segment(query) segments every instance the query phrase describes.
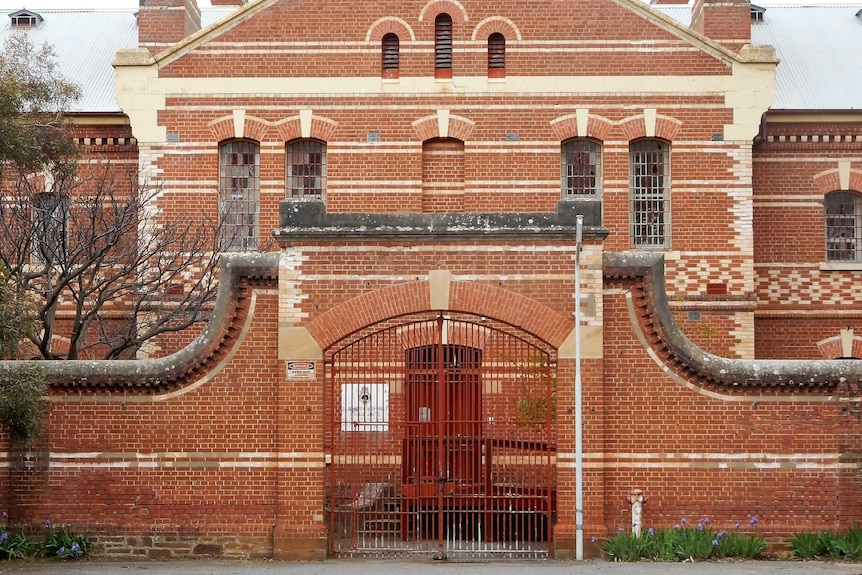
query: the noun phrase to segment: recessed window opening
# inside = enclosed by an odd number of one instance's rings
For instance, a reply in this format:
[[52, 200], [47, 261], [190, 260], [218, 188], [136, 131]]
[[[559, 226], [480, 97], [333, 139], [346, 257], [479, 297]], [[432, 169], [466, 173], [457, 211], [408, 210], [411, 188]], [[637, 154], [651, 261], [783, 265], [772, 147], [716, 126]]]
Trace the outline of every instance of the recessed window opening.
[[386, 33], [382, 39], [382, 77], [388, 79], [397, 79], [399, 76], [400, 60], [400, 44], [398, 36], [393, 33]]
[[299, 140], [288, 145], [287, 152], [287, 183], [286, 198], [291, 199], [300, 199], [323, 200], [325, 195], [326, 185], [326, 145], [318, 140]]
[[501, 78], [505, 77], [505, 70], [506, 64], [505, 59], [505, 38], [501, 33], [495, 32], [490, 35], [488, 39], [488, 78]]
[[452, 68], [453, 62], [452, 53], [453, 31], [453, 24], [451, 16], [445, 13], [440, 13], [435, 20], [435, 78], [441, 78], [443, 79], [452, 78]]
[[826, 260], [832, 262], [857, 262], [862, 261], [862, 247], [859, 242], [862, 237], [862, 195], [848, 191], [838, 191], [826, 195], [825, 200], [826, 219], [825, 223], [826, 237]]
[[588, 198], [593, 199], [600, 196], [602, 184], [601, 145], [597, 142], [586, 139], [573, 139], [563, 143], [561, 158], [561, 177], [562, 199]]
[[664, 142], [652, 139], [644, 139], [630, 144], [630, 232], [632, 246], [644, 248], [669, 248], [670, 205], [669, 182], [669, 154], [668, 145]]
[[221, 249], [244, 251], [258, 249], [258, 228], [260, 177], [260, 151], [258, 142], [243, 140], [236, 140], [222, 144], [220, 148], [220, 164], [219, 168], [221, 240]]
[[71, 201], [68, 195], [58, 192], [44, 192], [35, 194], [33, 198], [34, 238], [35, 242], [33, 257], [34, 261], [41, 262], [51, 265], [65, 263], [68, 258], [68, 224]]

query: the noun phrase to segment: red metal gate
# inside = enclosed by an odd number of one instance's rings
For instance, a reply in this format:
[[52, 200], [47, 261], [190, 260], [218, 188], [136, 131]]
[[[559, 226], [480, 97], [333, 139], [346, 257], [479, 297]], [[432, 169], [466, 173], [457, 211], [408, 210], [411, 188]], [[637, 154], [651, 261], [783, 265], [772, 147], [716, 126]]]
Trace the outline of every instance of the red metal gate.
[[548, 556], [555, 505], [554, 463], [555, 413], [554, 354], [545, 344], [509, 326], [454, 315], [415, 317], [372, 327], [344, 341], [326, 356], [328, 425], [327, 446], [331, 458], [327, 471], [327, 499], [330, 551], [335, 556], [403, 555], [421, 553], [442, 557]]

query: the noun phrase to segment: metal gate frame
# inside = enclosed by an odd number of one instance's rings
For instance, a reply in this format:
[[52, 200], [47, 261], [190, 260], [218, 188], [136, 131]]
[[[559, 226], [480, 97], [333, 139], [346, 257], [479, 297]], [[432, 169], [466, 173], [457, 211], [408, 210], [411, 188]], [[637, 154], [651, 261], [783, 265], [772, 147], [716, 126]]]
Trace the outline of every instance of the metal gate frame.
[[552, 528], [556, 506], [555, 465], [555, 351], [543, 342], [511, 326], [476, 317], [454, 314], [418, 314], [370, 326], [336, 344], [325, 356], [327, 428], [326, 506], [330, 555], [344, 557], [428, 555], [440, 558], [481, 557], [547, 557], [552, 547]]

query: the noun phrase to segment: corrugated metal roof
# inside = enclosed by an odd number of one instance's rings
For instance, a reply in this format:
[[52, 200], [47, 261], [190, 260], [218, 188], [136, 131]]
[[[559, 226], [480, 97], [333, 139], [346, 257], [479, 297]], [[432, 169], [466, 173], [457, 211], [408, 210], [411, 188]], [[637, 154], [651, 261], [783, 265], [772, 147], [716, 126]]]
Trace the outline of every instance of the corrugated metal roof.
[[[856, 16], [859, 7], [843, 5], [819, 5], [815, 6], [766, 6], [762, 22], [752, 22], [752, 44], [774, 46], [780, 61], [776, 73], [776, 98], [772, 109], [795, 110], [862, 110], [862, 19]], [[685, 25], [690, 25], [690, 6], [653, 6]]]
[[[36, 47], [46, 43], [54, 47], [61, 73], [81, 87], [82, 95], [70, 112], [117, 112], [121, 111], [116, 99], [115, 76], [112, 64], [118, 49], [137, 48], [138, 29], [134, 10], [81, 10], [28, 10], [37, 13], [45, 20], [36, 27], [24, 29]], [[0, 44], [14, 32], [9, 15], [19, 10], [0, 10]], [[202, 10], [202, 26], [209, 26], [236, 8]]]
[[[837, 110], [862, 109], [862, 20], [855, 15], [859, 8], [851, 6], [768, 6], [763, 21], [752, 23], [752, 43], [774, 46], [781, 61], [776, 72], [776, 100], [772, 109], [815, 110]], [[109, 112], [120, 111], [115, 95], [114, 71], [111, 65], [117, 50], [137, 47], [137, 25], [133, 10], [37, 10], [45, 20], [27, 32], [37, 46], [47, 42], [55, 48], [62, 73], [82, 87], [82, 96], [72, 112]], [[686, 26], [690, 24], [690, 6], [653, 6]], [[202, 9], [202, 27], [209, 26], [232, 12], [235, 8]], [[0, 10], [0, 42], [12, 33], [10, 14], [19, 10]]]
[[[61, 73], [81, 87], [82, 96], [70, 112], [109, 112], [120, 111], [115, 94], [114, 70], [111, 64], [118, 49], [137, 47], [137, 26], [133, 10], [40, 10], [36, 12], [45, 19], [36, 27], [25, 30], [36, 46], [46, 43], [54, 47]], [[14, 32], [9, 14], [18, 10], [1, 10], [0, 15], [0, 42], [5, 42], [6, 38]]]
[[855, 15], [860, 9], [852, 6], [782, 7], [769, 6], [765, 12], [763, 22], [752, 23], [752, 42], [758, 44], [767, 44], [775, 47], [780, 61], [776, 74], [776, 100], [772, 109], [818, 109], [839, 110], [862, 109], [862, 20]]

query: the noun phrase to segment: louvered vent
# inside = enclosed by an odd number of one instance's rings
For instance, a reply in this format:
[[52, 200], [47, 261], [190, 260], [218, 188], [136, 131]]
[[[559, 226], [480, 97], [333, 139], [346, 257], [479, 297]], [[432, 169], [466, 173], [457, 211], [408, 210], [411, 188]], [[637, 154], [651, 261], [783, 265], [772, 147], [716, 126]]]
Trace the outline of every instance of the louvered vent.
[[450, 16], [444, 13], [437, 16], [435, 23], [435, 69], [441, 70], [451, 70], [452, 66], [452, 20]]

